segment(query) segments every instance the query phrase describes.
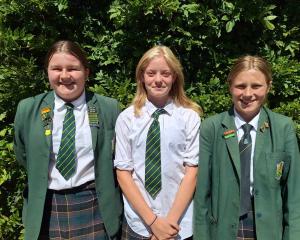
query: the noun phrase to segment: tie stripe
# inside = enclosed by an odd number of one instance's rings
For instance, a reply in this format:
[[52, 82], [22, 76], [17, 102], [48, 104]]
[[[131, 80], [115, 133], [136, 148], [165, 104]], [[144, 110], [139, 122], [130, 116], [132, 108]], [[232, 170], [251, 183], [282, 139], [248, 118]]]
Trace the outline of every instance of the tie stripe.
[[74, 106], [72, 104], [68, 103], [66, 105], [67, 110], [63, 123], [63, 128], [61, 141], [57, 159], [56, 167], [64, 178], [67, 180], [74, 174], [76, 165], [75, 156], [76, 156], [75, 143], [75, 136], [76, 128], [75, 119], [73, 111]]
[[152, 198], [155, 198], [161, 189], [161, 166], [160, 135], [160, 128], [158, 119], [160, 114], [166, 113], [164, 109], [157, 109], [152, 115], [153, 121], [149, 128], [147, 136], [146, 149], [145, 174], [145, 188]]

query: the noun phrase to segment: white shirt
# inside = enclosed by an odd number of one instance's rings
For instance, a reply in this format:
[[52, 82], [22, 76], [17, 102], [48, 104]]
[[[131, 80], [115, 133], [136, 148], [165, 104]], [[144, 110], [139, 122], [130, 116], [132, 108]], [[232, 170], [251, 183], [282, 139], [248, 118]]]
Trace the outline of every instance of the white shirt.
[[[148, 130], [153, 120], [151, 116], [157, 108], [151, 102], [147, 101], [144, 107], [142, 107], [140, 116], [135, 116], [133, 106], [129, 107], [119, 115], [116, 125], [116, 152], [114, 164], [116, 168], [123, 170], [133, 170], [132, 176], [135, 183], [138, 187], [144, 198], [155, 214], [159, 216], [166, 216], [172, 205], [181, 182], [185, 173], [185, 164], [192, 166], [198, 166], [199, 150], [199, 134], [200, 118], [198, 114], [193, 110], [181, 107], [177, 107], [173, 102], [169, 102], [164, 108], [168, 114], [161, 114], [159, 118], [161, 138], [161, 159], [162, 181], [162, 188], [156, 198], [152, 199], [145, 189], [145, 158], [146, 142]], [[123, 195], [125, 217], [131, 229], [142, 236], [150, 236], [149, 232], [144, 223]], [[192, 201], [183, 215], [180, 224], [181, 229], [179, 233], [179, 239], [183, 239], [192, 236], [193, 203]]]
[[[251, 153], [250, 172], [250, 190], [249, 190], [252, 196], [253, 184], [254, 180], [253, 171], [253, 159], [255, 147], [257, 130], [258, 126], [258, 123], [260, 112], [249, 122], [248, 122], [252, 127], [251, 131], [250, 132], [252, 143]], [[235, 117], [234, 118], [237, 131], [238, 140], [239, 142], [244, 134], [244, 130], [243, 132], [242, 125], [243, 125], [247, 122], [237, 113], [235, 109], [234, 110]]]
[[92, 144], [92, 139], [91, 130], [89, 125], [89, 121], [86, 101], [85, 96], [85, 92], [79, 97], [79, 98], [72, 102], [74, 106], [74, 113], [76, 125], [75, 143], [76, 153], [76, 170], [74, 175], [70, 179], [66, 181], [60, 173], [56, 168], [56, 161], [59, 149], [62, 134], [63, 124], [64, 117], [67, 110], [65, 106], [65, 102], [55, 94], [53, 122], [52, 135], [51, 153], [50, 158], [49, 171], [48, 188], [57, 190], [66, 189], [81, 185], [87, 182], [95, 179], [94, 172], [94, 156]]

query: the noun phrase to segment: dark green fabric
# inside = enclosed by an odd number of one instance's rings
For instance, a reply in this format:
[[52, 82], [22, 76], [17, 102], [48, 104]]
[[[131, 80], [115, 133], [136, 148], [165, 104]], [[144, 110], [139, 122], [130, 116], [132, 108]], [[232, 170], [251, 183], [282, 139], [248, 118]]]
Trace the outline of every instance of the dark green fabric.
[[[254, 155], [254, 188], [253, 192], [255, 213], [256, 232], [258, 240], [270, 239], [275, 240], [300, 240], [300, 156], [293, 123], [290, 118], [273, 112], [266, 108], [262, 108], [259, 119]], [[225, 138], [224, 133], [229, 130], [236, 131], [233, 108], [232, 110], [210, 117], [202, 122], [200, 132], [199, 171], [198, 173], [197, 184], [194, 200], [194, 240], [223, 240], [235, 239], [239, 225], [240, 177], [240, 160], [237, 136]], [[277, 168], [283, 163], [283, 171], [278, 175]]]
[[[19, 103], [15, 119], [15, 126], [14, 148], [18, 162], [26, 168], [28, 179], [28, 194], [25, 195], [22, 219], [25, 226], [25, 240], [34, 240], [38, 237], [41, 226], [46, 193], [48, 184], [48, 170], [50, 154], [51, 135], [45, 134], [45, 125], [41, 117], [41, 110], [47, 108], [51, 109], [50, 116], [53, 117], [54, 101], [54, 96], [53, 92], [49, 92], [25, 99]], [[88, 107], [96, 109], [98, 116], [99, 124], [91, 126], [92, 140], [95, 162], [95, 174], [96, 192], [100, 210], [104, 223], [108, 235], [113, 236], [117, 234], [119, 230], [121, 221], [122, 209], [120, 190], [113, 169], [113, 162], [112, 158], [113, 152], [114, 132], [115, 122], [119, 113], [119, 109], [117, 101], [110, 98], [87, 92], [86, 95], [86, 100]]]

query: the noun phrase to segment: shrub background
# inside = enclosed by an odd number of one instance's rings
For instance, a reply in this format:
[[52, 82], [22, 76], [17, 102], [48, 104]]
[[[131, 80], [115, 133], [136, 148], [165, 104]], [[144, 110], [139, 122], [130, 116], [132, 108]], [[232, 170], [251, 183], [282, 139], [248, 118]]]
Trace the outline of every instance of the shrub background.
[[269, 97], [268, 106], [275, 111], [292, 117], [295, 123], [298, 137], [300, 137], [300, 64], [299, 60], [300, 34], [300, 5], [298, 0], [239, 0], [235, 1], [207, 0], [146, 0], [71, 0], [0, 0], [0, 152], [0, 239], [23, 239], [21, 220], [22, 190], [26, 177], [23, 170], [17, 166], [12, 147], [12, 124], [18, 100], [49, 90], [49, 86], [43, 67], [43, 60], [49, 46], [56, 40], [67, 39], [78, 42], [88, 54], [92, 72], [87, 85], [92, 90], [101, 94], [117, 98], [124, 109], [132, 100], [135, 89], [134, 73], [136, 64], [144, 52], [155, 44], [161, 44], [169, 46], [181, 60], [186, 78], [186, 90], [188, 95], [204, 108], [204, 117], [226, 110], [231, 104], [226, 83], [226, 76], [234, 59], [245, 54], [261, 55], [271, 62], [273, 70], [273, 87]]

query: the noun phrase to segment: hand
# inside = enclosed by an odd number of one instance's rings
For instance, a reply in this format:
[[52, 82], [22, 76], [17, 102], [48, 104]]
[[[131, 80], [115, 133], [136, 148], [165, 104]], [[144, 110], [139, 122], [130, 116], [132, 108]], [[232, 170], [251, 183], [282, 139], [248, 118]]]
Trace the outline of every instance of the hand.
[[177, 235], [179, 231], [179, 225], [176, 223], [171, 223], [167, 218], [159, 217], [158, 217], [150, 227], [154, 236], [159, 240], [166, 239], [174, 239]]
[[150, 239], [151, 240], [159, 240], [154, 236], [156, 235], [152, 235]]

